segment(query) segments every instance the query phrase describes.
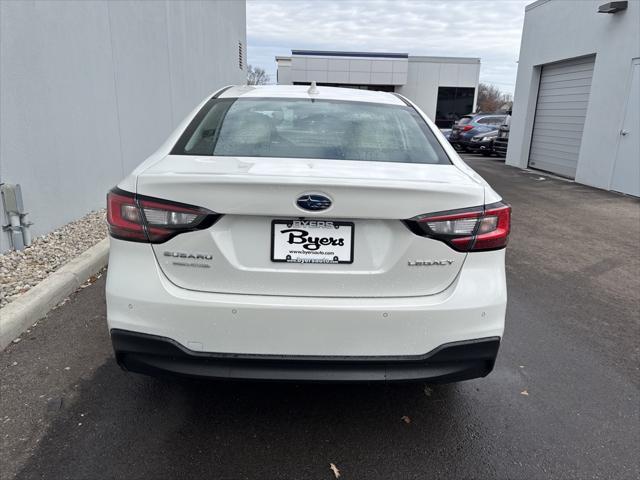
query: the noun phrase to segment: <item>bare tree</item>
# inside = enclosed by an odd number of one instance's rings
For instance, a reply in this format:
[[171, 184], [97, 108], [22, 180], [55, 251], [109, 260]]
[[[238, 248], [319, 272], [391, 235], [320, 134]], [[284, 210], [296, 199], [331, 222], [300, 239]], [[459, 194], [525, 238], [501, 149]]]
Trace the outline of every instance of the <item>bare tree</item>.
[[497, 87], [493, 85], [482, 83], [480, 83], [478, 88], [477, 109], [478, 112], [492, 113], [494, 112], [510, 110], [512, 105], [512, 95], [508, 93], [503, 92]]
[[505, 93], [503, 97], [503, 104], [500, 109], [506, 112], [511, 111], [513, 106], [513, 98], [512, 94], [508, 93]]
[[262, 85], [266, 84], [270, 81], [270, 77], [265, 70], [259, 67], [255, 67], [255, 68], [251, 65], [247, 65], [247, 85]]

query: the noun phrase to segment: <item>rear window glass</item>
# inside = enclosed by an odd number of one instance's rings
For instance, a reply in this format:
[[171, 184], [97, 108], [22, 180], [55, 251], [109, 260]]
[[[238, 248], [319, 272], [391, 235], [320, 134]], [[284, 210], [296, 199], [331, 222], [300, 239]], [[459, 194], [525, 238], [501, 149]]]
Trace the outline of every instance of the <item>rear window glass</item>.
[[463, 117], [459, 119], [456, 124], [459, 125], [463, 125], [467, 124], [471, 121], [472, 117]]
[[504, 117], [499, 116], [497, 117], [484, 117], [480, 119], [477, 123], [481, 124], [496, 125], [500, 125], [504, 122]]
[[306, 99], [262, 99], [212, 99], [204, 106], [184, 132], [171, 153], [177, 155], [273, 157], [296, 158], [311, 158], [411, 163], [450, 164], [447, 156], [424, 121], [413, 108], [407, 106], [341, 101]]

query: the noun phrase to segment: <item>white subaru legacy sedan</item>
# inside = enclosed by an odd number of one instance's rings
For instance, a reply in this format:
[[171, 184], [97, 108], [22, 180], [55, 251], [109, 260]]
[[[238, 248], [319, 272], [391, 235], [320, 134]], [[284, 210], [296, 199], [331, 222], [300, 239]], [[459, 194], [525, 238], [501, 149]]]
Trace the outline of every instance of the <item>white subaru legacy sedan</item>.
[[505, 250], [510, 228], [510, 208], [490, 186], [462, 161], [431, 121], [410, 101], [398, 94], [316, 86], [226, 87], [207, 98], [183, 122], [162, 147], [108, 193], [108, 218], [111, 240], [107, 288], [108, 324], [117, 362], [128, 371], [151, 374], [172, 374], [195, 377], [311, 381], [413, 381], [448, 382], [485, 376], [492, 370], [504, 329], [506, 301]]

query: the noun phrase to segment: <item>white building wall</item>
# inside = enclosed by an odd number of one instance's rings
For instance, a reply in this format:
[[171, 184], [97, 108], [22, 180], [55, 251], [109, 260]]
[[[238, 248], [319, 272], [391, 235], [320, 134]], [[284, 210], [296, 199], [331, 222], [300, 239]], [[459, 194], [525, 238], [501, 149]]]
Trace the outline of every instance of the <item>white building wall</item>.
[[[62, 1], [0, 2], [0, 182], [21, 183], [25, 207], [34, 223], [32, 230], [35, 235], [41, 235], [104, 205], [106, 192], [156, 148], [189, 111], [209, 93], [226, 84], [245, 83], [246, 72], [239, 67], [238, 42], [246, 49], [245, 3], [240, 1], [180, 2], [167, 0], [154, 2]], [[0, 236], [0, 252], [9, 248], [8, 236], [4, 232]]]
[[627, 10], [614, 14], [597, 14], [598, 8], [606, 0], [585, 0], [578, 2], [554, 0], [541, 0], [528, 6], [525, 16], [506, 163], [523, 168], [527, 167], [541, 68], [543, 64], [591, 54], [596, 55], [589, 102], [577, 167], [576, 181], [609, 190], [613, 174], [620, 129], [629, 93], [629, 86], [633, 59], [640, 57], [640, 1], [629, 1]]
[[291, 57], [276, 57], [277, 67], [277, 84], [282, 85], [292, 85], [291, 66]]
[[[480, 70], [480, 59], [476, 58], [419, 57], [409, 56], [407, 84], [396, 87], [396, 91], [410, 99], [420, 107], [431, 120], [435, 120], [438, 92], [438, 87], [461, 87], [474, 88], [477, 96]], [[474, 105], [477, 103], [474, 98]]]
[[406, 58], [350, 58], [346, 56], [314, 56], [294, 55], [290, 57], [276, 57], [278, 72], [278, 84], [291, 84], [295, 82], [311, 82], [352, 85], [394, 85], [395, 91], [414, 101], [433, 121], [435, 118], [439, 87], [463, 87], [475, 89], [474, 106], [476, 102], [480, 70], [480, 58], [410, 56]]
[[407, 82], [407, 58], [369, 58], [363, 57], [357, 58], [346, 55], [341, 57], [312, 55], [314, 56], [293, 55], [291, 59], [291, 82], [309, 82], [363, 85], [401, 85]]

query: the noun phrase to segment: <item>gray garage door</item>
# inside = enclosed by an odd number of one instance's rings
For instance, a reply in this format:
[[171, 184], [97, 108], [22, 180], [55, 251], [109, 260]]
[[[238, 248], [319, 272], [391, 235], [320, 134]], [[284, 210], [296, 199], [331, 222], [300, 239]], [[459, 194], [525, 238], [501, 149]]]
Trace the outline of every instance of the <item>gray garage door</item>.
[[528, 165], [535, 168], [555, 173], [562, 176], [574, 178], [576, 171], [584, 124], [587, 110], [595, 57], [591, 56], [545, 65], [542, 69]]

